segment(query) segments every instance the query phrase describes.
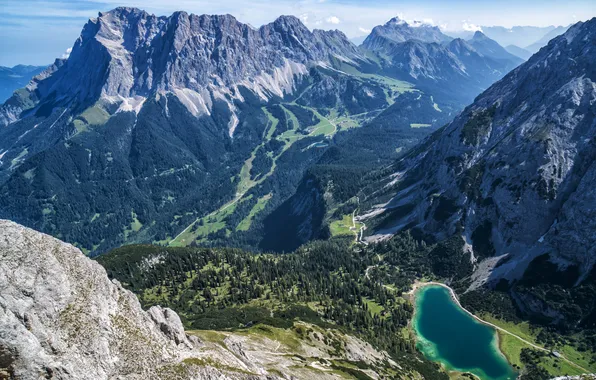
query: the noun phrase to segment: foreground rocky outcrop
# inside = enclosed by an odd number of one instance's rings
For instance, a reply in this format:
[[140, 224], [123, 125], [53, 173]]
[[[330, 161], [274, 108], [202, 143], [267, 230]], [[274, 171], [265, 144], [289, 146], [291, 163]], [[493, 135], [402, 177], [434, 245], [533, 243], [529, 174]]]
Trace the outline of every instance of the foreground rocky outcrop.
[[99, 379], [120, 376], [127, 378], [159, 378], [159, 369], [168, 364], [179, 362], [200, 346], [199, 339], [186, 336], [179, 317], [172, 310], [155, 307], [144, 313], [135, 296], [116, 282], [110, 281], [102, 267], [86, 257], [75, 247], [48, 236], [7, 221], [0, 221], [0, 345], [2, 349], [2, 367], [15, 378], [28, 379], [43, 377], [56, 378]]
[[[332, 359], [366, 363], [369, 368], [362, 371], [376, 380], [388, 368], [394, 373], [401, 368], [383, 352], [377, 351], [367, 343], [337, 331], [322, 330], [315, 326], [302, 323], [304, 331], [311, 331], [308, 341], [297, 343], [291, 330], [263, 328], [264, 334], [253, 331], [238, 333], [205, 331], [187, 334], [177, 314], [172, 310], [155, 306], [144, 312], [136, 297], [116, 281], [110, 281], [102, 266], [83, 255], [77, 248], [51, 237], [6, 220], [0, 220], [0, 378], [27, 379], [245, 379], [309, 378], [316, 374], [323, 379], [341, 378], [343, 372], [330, 368]], [[342, 344], [343, 351], [338, 353], [321, 338], [323, 334]], [[292, 345], [281, 340], [285, 335]]]

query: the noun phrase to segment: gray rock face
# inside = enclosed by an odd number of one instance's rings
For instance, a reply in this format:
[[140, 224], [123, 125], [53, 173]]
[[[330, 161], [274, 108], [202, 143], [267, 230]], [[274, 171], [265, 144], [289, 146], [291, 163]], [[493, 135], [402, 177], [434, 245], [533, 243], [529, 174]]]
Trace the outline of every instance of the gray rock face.
[[[282, 96], [293, 91], [297, 78], [306, 74], [308, 65], [329, 61], [332, 56], [347, 60], [366, 60], [357, 49], [340, 31], [309, 31], [296, 17], [284, 16], [258, 29], [239, 22], [231, 15], [196, 15], [178, 11], [169, 17], [158, 17], [134, 8], [117, 8], [88, 21], [76, 42], [68, 59], [60, 69], [37, 86], [36, 95], [39, 100], [53, 96], [55, 104], [66, 106], [74, 102], [80, 106], [88, 106], [102, 97], [116, 103], [140, 97], [144, 98], [156, 92], [175, 92], [193, 113], [209, 113], [214, 99], [228, 100], [232, 97], [239, 97], [236, 86], [242, 84], [265, 98], [275, 95]], [[4, 125], [15, 120], [17, 112], [12, 112], [10, 117], [6, 115], [0, 120]]]
[[[385, 180], [383, 187], [372, 199], [391, 199], [376, 207], [372, 215], [410, 205], [413, 211], [400, 214], [393, 230], [376, 233], [393, 233], [407, 225], [416, 226], [440, 239], [458, 232], [468, 241], [473, 260], [480, 260], [493, 255], [511, 254], [515, 259], [501, 266], [492, 274], [496, 277], [518, 277], [529, 261], [539, 253], [553, 252], [563, 266], [570, 262], [579, 264], [584, 274], [588, 272], [596, 259], [596, 194], [594, 190], [596, 183], [596, 123], [595, 119], [596, 83], [596, 19], [575, 25], [526, 62], [482, 94], [451, 123], [433, 135], [395, 166], [393, 175]], [[486, 281], [487, 273], [478, 280]]]
[[84, 256], [78, 249], [50, 237], [2, 219], [0, 226], [0, 342], [3, 354], [3, 365], [17, 379], [36, 379], [45, 375], [57, 379], [105, 379], [120, 376], [124, 378], [156, 378], [158, 367], [181, 360], [186, 353], [199, 346], [198, 339], [189, 339], [184, 332], [179, 318], [172, 310], [155, 307], [145, 314], [134, 294], [123, 289], [119, 283], [110, 281], [102, 267]]

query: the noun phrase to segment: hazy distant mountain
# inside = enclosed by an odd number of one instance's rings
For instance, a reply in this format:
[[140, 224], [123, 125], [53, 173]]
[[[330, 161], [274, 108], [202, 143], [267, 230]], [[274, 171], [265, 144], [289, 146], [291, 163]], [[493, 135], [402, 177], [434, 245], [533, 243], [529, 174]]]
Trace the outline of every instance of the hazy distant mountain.
[[514, 45], [509, 45], [504, 48], [508, 51], [508, 52], [516, 56], [525, 60], [529, 59], [532, 55], [533, 54], [529, 51], [518, 46]]
[[508, 51], [495, 41], [487, 37], [486, 35], [479, 31], [477, 31], [472, 38], [468, 41], [473, 48], [478, 52], [483, 55], [497, 60], [503, 60], [509, 62], [513, 65], [516, 66], [523, 62], [523, 60], [516, 56], [508, 52]]
[[363, 48], [374, 52], [382, 63], [385, 72], [402, 80], [415, 81], [425, 89], [431, 89], [435, 96], [441, 95], [465, 103], [470, 101], [481, 91], [519, 64], [521, 60], [507, 52], [495, 42], [479, 34], [474, 41], [476, 47], [462, 39], [452, 39], [441, 32], [439, 28], [421, 23], [410, 24], [398, 18], [394, 18], [385, 24], [375, 27], [362, 45]]
[[0, 103], [2, 103], [12, 95], [14, 91], [23, 87], [35, 76], [42, 72], [47, 67], [44, 66], [16, 65], [12, 68], [0, 66]]
[[555, 26], [540, 27], [532, 26], [515, 26], [511, 28], [508, 28], [500, 26], [482, 26], [482, 32], [490, 38], [496, 41], [503, 46], [514, 45], [524, 47], [529, 45], [537, 41], [543, 37], [548, 33], [555, 29]]
[[557, 27], [550, 31], [538, 40], [535, 42], [524, 48], [532, 53], [536, 53], [539, 49], [548, 44], [550, 40], [564, 33], [569, 29], [570, 25], [568, 26], [561, 26]]
[[439, 43], [445, 42], [451, 40], [452, 38], [442, 33], [438, 27], [415, 21], [411, 23], [406, 22], [398, 17], [394, 17], [383, 25], [376, 26], [363, 42], [363, 46], [368, 49], [378, 51], [382, 49], [389, 49], [391, 45], [408, 41], [432, 42]]

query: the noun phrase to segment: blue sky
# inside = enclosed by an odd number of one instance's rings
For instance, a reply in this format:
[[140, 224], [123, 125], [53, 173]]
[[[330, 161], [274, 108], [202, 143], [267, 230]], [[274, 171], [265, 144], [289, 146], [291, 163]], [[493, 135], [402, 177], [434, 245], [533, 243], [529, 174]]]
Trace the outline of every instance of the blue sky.
[[16, 64], [48, 64], [61, 55], [70, 47], [79, 35], [83, 25], [91, 17], [95, 17], [99, 11], [106, 11], [119, 6], [136, 6], [158, 15], [168, 15], [177, 10], [184, 10], [190, 13], [203, 14], [215, 14], [230, 13], [243, 22], [258, 26], [271, 21], [281, 14], [292, 14], [301, 18], [309, 28], [340, 29], [350, 37], [365, 35], [373, 27], [397, 15], [407, 20], [425, 20], [448, 30], [457, 30], [475, 25], [499, 25], [507, 27], [518, 25], [566, 25], [596, 16], [596, 0], [571, 0], [565, 1], [543, 0], [499, 0], [487, 1], [457, 0], [453, 1], [425, 0], [405, 0], [401, 1], [379, 0], [165, 0], [75, 0], [0, 0], [0, 65], [9, 66]]

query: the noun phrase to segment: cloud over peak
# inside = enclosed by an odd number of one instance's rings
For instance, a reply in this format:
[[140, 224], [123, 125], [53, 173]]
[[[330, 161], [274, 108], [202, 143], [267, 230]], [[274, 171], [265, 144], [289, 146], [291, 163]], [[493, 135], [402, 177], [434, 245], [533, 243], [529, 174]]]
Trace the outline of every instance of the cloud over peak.
[[462, 29], [465, 31], [471, 32], [482, 31], [482, 27], [477, 25], [473, 24], [466, 20], [464, 20], [462, 24]]
[[331, 16], [326, 19], [327, 24], [328, 23], [333, 24], [339, 24], [341, 22], [339, 18], [335, 16]]

